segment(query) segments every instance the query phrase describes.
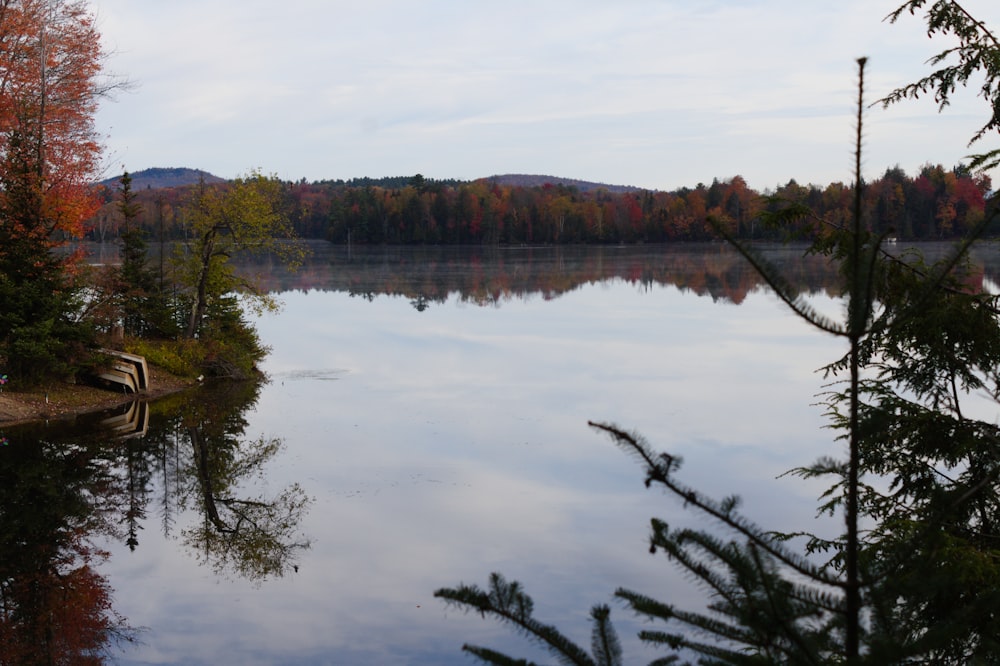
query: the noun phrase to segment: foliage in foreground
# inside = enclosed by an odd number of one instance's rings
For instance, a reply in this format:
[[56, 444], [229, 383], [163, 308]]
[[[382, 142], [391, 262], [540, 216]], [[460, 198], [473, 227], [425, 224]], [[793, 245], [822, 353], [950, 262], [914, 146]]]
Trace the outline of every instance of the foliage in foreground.
[[[973, 416], [985, 406], [993, 413], [1000, 398], [1000, 311], [997, 297], [974, 288], [962, 266], [969, 247], [991, 221], [986, 217], [948, 256], [929, 265], [916, 255], [896, 256], [885, 250], [886, 232], [874, 235], [863, 223], [861, 153], [864, 59], [861, 60], [855, 159], [855, 205], [849, 225], [824, 228], [809, 250], [834, 259], [841, 271], [846, 316], [839, 322], [818, 315], [760, 254], [730, 238], [790, 309], [817, 329], [846, 340], [847, 353], [824, 368], [834, 381], [824, 399], [832, 427], [846, 447], [846, 458], [826, 457], [794, 473], [833, 480], [822, 498], [820, 513], [844, 516], [844, 531], [832, 541], [804, 533], [782, 535], [765, 531], [736, 512], [737, 498], [714, 501], [676, 480], [677, 458], [654, 452], [641, 437], [607, 424], [592, 424], [639, 459], [646, 472], [646, 484], [663, 486], [686, 505], [715, 519], [731, 539], [704, 530], [671, 530], [664, 521], [652, 520], [651, 548], [661, 550], [695, 577], [712, 599], [707, 613], [691, 613], [622, 588], [615, 593], [636, 615], [672, 626], [673, 630], [642, 630], [640, 638], [667, 651], [663, 664], [694, 653], [702, 664], [919, 664], [1000, 663], [1000, 442], [1000, 426]], [[620, 653], [586, 653], [553, 629], [532, 619], [530, 600], [518, 586], [494, 574], [489, 591], [466, 585], [434, 593], [448, 602], [510, 622], [566, 664], [621, 664]], [[956, 31], [964, 43], [983, 37], [992, 64], [996, 63], [1000, 44], [956, 2], [936, 2], [927, 16], [932, 30]], [[955, 82], [966, 82], [968, 70], [945, 70], [923, 80], [920, 89], [936, 87], [945, 104]], [[524, 663], [483, 647], [464, 648], [489, 664]], [[777, 225], [793, 224], [811, 212], [791, 204], [772, 218]], [[985, 68], [979, 50], [959, 51], [964, 68]], [[1000, 101], [992, 69], [983, 92], [992, 101]], [[913, 0], [891, 16], [921, 7], [924, 2]], [[805, 538], [803, 552], [791, 547]]]

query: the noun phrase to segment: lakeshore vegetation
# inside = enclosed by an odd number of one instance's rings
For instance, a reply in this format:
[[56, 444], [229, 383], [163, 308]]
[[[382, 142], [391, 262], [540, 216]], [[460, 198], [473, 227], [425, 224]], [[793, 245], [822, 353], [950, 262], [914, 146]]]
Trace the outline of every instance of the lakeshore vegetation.
[[[794, 222], [798, 233], [814, 237], [824, 224], [840, 225], [850, 218], [856, 192], [854, 184], [800, 185], [794, 180], [767, 192], [753, 191], [739, 175], [672, 191], [653, 191], [544, 178], [489, 178], [468, 182], [431, 180], [420, 175], [382, 180], [283, 182], [254, 170], [228, 182], [203, 173], [187, 185], [133, 188], [130, 174], [95, 185], [102, 149], [92, 121], [98, 102], [130, 84], [103, 73], [104, 54], [87, 3], [81, 0], [8, 0], [0, 4], [0, 37], [3, 41], [0, 89], [0, 362], [12, 389], [89, 374], [106, 361], [96, 349], [123, 347], [183, 375], [248, 376], [267, 350], [244, 315], [247, 304], [261, 309], [275, 306], [256, 284], [235, 274], [228, 260], [238, 252], [268, 252], [292, 267], [303, 258], [286, 239], [302, 238], [361, 244], [460, 244], [653, 243], [720, 239], [776, 240], [786, 233], [761, 222], [790, 205], [808, 207], [812, 214]], [[907, 240], [955, 238], [980, 225], [992, 208], [990, 179], [966, 166], [927, 165], [914, 178], [895, 166], [860, 191], [867, 229]], [[121, 266], [92, 269], [63, 247], [79, 238], [120, 244]], [[172, 241], [180, 250], [154, 268], [148, 258], [148, 243]]]
[[101, 349], [126, 347], [179, 374], [248, 377], [267, 350], [244, 317], [245, 296], [257, 307], [271, 307], [269, 299], [232, 271], [228, 259], [241, 250], [276, 253], [293, 265], [297, 259], [294, 248], [280, 242], [292, 234], [281, 209], [281, 183], [256, 171], [222, 184], [201, 182], [189, 192], [183, 205], [185, 241], [164, 271], [154, 272], [148, 261], [144, 209], [132, 189], [127, 172], [117, 183], [113, 204], [120, 218], [121, 266], [95, 268], [84, 265], [79, 254], [64, 250], [69, 241], [87, 236], [90, 221], [103, 203], [95, 184], [102, 148], [93, 120], [98, 103], [129, 83], [102, 73], [105, 57], [88, 3], [81, 0], [0, 0], [0, 359], [0, 368], [8, 391], [90, 375], [108, 362]]

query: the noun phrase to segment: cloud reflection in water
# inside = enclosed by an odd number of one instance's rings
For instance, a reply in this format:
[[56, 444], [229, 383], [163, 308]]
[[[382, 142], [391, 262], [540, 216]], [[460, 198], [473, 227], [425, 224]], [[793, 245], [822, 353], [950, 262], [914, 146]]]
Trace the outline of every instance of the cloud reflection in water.
[[[418, 312], [403, 295], [362, 300], [337, 291], [286, 292], [284, 311], [258, 323], [263, 339], [274, 348], [265, 368], [274, 381], [264, 387], [246, 432], [283, 438], [286, 450], [269, 471], [267, 485], [299, 482], [316, 502], [301, 527], [313, 540], [298, 573], [255, 590], [239, 581], [211, 581], [187, 559], [156, 548], [155, 560], [116, 555], [111, 563], [121, 611], [135, 623], [151, 627], [146, 646], [128, 653], [126, 663], [164, 660], [169, 663], [468, 663], [459, 650], [463, 642], [512, 647], [519, 640], [502, 627], [446, 608], [430, 595], [438, 587], [482, 581], [495, 569], [523, 582], [536, 601], [538, 616], [582, 640], [589, 629], [581, 615], [622, 585], [680, 602], [700, 600], [669, 562], [647, 553], [648, 519], [655, 514], [679, 525], [694, 519], [671, 501], [643, 489], [640, 468], [586, 425], [587, 419], [608, 420], [643, 433], [655, 447], [682, 455], [685, 481], [715, 495], [741, 493], [749, 515], [778, 528], [812, 519], [816, 487], [774, 476], [829, 449], [820, 409], [811, 405], [822, 381], [813, 371], [838, 353], [837, 341], [813, 333], [764, 292], [751, 292], [739, 307], [671, 287], [614, 281], [583, 286], [554, 299], [510, 299], [497, 308], [480, 308], [454, 297]], [[616, 621], [629, 655], [641, 656], [631, 618], [617, 610]], [[535, 659], [542, 655], [525, 646], [510, 650]]]

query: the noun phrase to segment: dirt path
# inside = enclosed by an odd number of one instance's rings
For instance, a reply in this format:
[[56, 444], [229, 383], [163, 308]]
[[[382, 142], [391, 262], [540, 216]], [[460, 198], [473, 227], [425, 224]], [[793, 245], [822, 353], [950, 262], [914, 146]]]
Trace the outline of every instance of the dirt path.
[[[64, 383], [32, 391], [11, 391], [9, 385], [0, 393], [0, 426], [8, 426], [37, 421], [72, 418], [80, 414], [108, 409], [131, 400], [135, 396], [85, 385]], [[148, 398], [155, 398], [182, 390], [197, 383], [192, 380], [179, 378], [150, 365], [150, 388], [141, 394]]]

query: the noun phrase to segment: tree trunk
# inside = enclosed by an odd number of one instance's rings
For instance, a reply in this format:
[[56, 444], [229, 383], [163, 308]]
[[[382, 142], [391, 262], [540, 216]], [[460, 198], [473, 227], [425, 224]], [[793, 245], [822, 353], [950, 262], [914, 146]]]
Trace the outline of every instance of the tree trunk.
[[196, 293], [186, 334], [187, 339], [192, 339], [196, 337], [207, 308], [207, 284], [210, 265], [214, 250], [214, 230], [207, 235], [202, 249], [201, 262], [196, 288]]

